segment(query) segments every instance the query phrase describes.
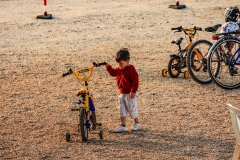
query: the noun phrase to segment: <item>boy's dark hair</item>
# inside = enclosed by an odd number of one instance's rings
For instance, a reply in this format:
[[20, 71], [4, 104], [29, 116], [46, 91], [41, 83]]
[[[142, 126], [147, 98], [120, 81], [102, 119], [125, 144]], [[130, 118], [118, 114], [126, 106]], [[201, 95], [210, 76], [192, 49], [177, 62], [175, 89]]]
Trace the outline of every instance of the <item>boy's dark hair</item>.
[[130, 54], [127, 48], [123, 48], [119, 50], [116, 54], [115, 59], [117, 63], [118, 61], [118, 63], [123, 60], [124, 61], [130, 60]]

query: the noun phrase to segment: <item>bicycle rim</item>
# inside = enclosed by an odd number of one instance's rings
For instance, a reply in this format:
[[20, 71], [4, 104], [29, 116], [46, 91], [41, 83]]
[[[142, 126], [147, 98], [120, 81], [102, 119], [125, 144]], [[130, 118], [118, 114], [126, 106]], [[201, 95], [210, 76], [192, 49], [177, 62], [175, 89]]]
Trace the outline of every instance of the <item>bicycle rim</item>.
[[187, 64], [188, 70], [190, 75], [194, 81], [200, 84], [208, 84], [212, 82], [212, 80], [207, 71], [207, 58], [208, 52], [212, 45], [212, 43], [206, 40], [198, 40], [192, 45], [188, 52], [187, 57]]
[[[231, 57], [234, 61], [235, 59], [236, 58], [231, 56], [237, 51], [240, 46], [240, 40], [234, 37], [228, 37], [221, 39], [214, 44], [209, 53], [209, 57], [208, 61], [209, 67], [209, 73], [211, 77], [216, 84], [222, 88], [227, 89], [232, 89], [239, 88], [240, 86], [240, 65], [233, 65], [233, 60], [232, 62]], [[218, 73], [217, 72], [213, 70], [217, 70], [213, 67], [217, 65], [218, 63], [219, 69]], [[234, 74], [231, 73], [235, 72], [234, 73]]]

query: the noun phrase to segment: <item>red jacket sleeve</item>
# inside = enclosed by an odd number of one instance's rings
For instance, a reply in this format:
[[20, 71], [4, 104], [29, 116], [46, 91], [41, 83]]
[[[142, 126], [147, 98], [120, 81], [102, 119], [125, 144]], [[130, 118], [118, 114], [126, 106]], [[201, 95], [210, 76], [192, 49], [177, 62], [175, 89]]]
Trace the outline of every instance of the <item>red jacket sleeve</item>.
[[116, 77], [117, 75], [117, 69], [112, 68], [112, 66], [110, 65], [105, 67], [107, 68], [106, 69], [111, 76]]

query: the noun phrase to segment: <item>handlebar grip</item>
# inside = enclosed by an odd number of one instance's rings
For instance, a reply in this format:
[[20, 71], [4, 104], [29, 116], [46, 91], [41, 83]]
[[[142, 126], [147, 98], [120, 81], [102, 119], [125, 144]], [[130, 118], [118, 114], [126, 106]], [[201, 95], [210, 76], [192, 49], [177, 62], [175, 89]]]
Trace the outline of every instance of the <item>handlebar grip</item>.
[[196, 27], [196, 30], [202, 31], [202, 28], [200, 27]]
[[70, 68], [68, 72], [67, 73], [63, 73], [62, 77], [64, 77], [73, 73], [72, 69]]
[[182, 26], [175, 28], [171, 28], [171, 30], [176, 30], [181, 31], [182, 30]]
[[100, 67], [102, 65], [106, 65], [106, 62], [99, 63], [93, 62], [93, 65], [96, 67]]
[[171, 28], [171, 30], [179, 30], [179, 26], [178, 28]]

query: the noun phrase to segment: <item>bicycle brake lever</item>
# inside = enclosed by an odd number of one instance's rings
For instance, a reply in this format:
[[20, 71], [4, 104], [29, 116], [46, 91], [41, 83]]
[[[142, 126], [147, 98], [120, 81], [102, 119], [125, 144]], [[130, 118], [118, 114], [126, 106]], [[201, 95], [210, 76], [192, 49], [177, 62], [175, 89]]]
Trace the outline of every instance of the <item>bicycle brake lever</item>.
[[73, 73], [72, 69], [70, 68], [68, 72], [63, 74], [62, 77], [64, 77]]

